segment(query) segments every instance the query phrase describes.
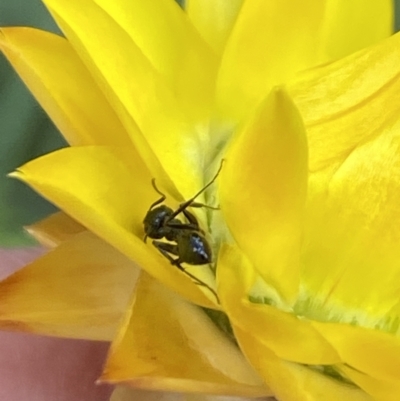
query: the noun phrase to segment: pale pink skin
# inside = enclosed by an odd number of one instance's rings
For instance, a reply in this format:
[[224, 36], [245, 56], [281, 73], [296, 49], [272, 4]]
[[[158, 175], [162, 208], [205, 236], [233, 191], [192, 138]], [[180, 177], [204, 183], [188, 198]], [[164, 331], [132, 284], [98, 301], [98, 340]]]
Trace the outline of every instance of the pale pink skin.
[[[15, 333], [0, 331], [0, 400], [11, 401], [108, 401], [112, 390], [111, 386], [94, 384], [100, 374], [106, 355], [108, 344], [99, 342], [82, 341], [53, 338], [21, 333]], [[44, 251], [37, 249], [5, 250], [0, 248], [0, 279], [4, 278], [36, 257]]]

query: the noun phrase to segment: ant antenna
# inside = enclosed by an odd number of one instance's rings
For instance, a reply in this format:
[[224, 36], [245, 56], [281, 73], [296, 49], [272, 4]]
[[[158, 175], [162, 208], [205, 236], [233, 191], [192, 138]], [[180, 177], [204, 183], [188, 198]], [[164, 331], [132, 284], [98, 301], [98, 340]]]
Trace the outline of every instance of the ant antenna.
[[220, 166], [218, 170], [210, 182], [206, 185], [190, 199], [186, 202], [192, 202], [202, 193], [209, 187], [213, 184], [219, 175], [221, 170], [222, 170], [223, 164], [225, 160], [226, 159], [222, 159], [221, 162]]
[[158, 194], [161, 195], [161, 198], [156, 201], [150, 206], [149, 210], [153, 209], [155, 206], [161, 203], [166, 199], [166, 195], [161, 192], [157, 187], [156, 185], [155, 178], [153, 178], [151, 182], [153, 187]]
[[[191, 206], [195, 206], [194, 200], [210, 186], [212, 185], [218, 176], [222, 168], [223, 164], [225, 160], [223, 159], [222, 158], [220, 166], [217, 172], [211, 181], [199, 191], [191, 198], [180, 205], [180, 206], [168, 219], [170, 220], [174, 218], [179, 214], [184, 211], [187, 207]], [[201, 206], [208, 207], [212, 209], [214, 208], [204, 205], [201, 204], [201, 205]], [[200, 204], [195, 204], [199, 207]]]

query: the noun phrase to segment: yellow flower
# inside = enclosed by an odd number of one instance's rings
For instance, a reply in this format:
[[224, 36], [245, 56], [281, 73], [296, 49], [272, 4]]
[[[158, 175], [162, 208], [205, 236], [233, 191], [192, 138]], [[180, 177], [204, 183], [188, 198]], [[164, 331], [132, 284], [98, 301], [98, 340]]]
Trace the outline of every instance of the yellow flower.
[[[393, 36], [360, 52], [352, 53], [391, 34], [392, 5], [390, 1], [234, 0], [189, 0], [187, 15], [171, 0], [44, 0], [68, 39], [29, 28], [2, 29], [1, 49], [72, 145], [31, 162], [13, 173], [66, 212], [54, 215], [30, 229], [32, 233], [55, 249], [0, 284], [0, 327], [71, 337], [113, 341], [102, 379], [141, 388], [255, 396], [274, 394], [281, 401], [314, 400], [397, 401], [400, 393], [399, 285], [398, 250], [399, 134], [399, 36]], [[199, 285], [148, 243], [144, 243], [143, 218], [160, 196], [151, 183], [153, 177], [172, 210], [192, 197], [214, 177], [223, 157], [222, 169], [215, 182], [195, 200], [221, 209], [192, 208], [214, 251], [213, 266], [184, 266], [205, 285]], [[223, 325], [222, 310], [229, 316], [240, 350], [213, 322]]]

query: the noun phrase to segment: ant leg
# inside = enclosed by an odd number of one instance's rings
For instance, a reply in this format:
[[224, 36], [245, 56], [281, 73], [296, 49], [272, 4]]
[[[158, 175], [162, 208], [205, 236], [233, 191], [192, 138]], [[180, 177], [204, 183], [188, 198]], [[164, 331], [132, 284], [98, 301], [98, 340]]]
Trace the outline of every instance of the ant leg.
[[215, 297], [218, 303], [220, 303], [219, 298], [215, 290], [213, 289], [207, 284], [186, 270], [180, 263], [178, 257], [178, 259], [174, 261], [173, 265], [177, 266], [179, 269], [193, 280], [196, 285], [202, 286], [208, 289]]
[[199, 226], [196, 218], [192, 215], [191, 215], [189, 219], [188, 217], [189, 223], [184, 223], [178, 219], [174, 219], [165, 223], [165, 226], [176, 229], [184, 229], [197, 231], [199, 230]]
[[[172, 221], [167, 221], [166, 225], [170, 227], [184, 229], [189, 229], [200, 232], [204, 234], [203, 230], [200, 227], [197, 218], [190, 212], [186, 209], [183, 209], [182, 212], [186, 218], [189, 222], [188, 224], [182, 223], [178, 220], [176, 219], [172, 219]], [[203, 206], [214, 210], [218, 210], [220, 209], [216, 208], [206, 205], [196, 203], [194, 207], [203, 207]], [[191, 203], [190, 207], [194, 206]]]
[[161, 203], [166, 199], [166, 195], [161, 192], [157, 187], [155, 182], [155, 178], [153, 178], [151, 182], [152, 182], [152, 185], [156, 192], [161, 195], [161, 198], [156, 201], [150, 206], [149, 210], [153, 209], [153, 207]]
[[186, 209], [182, 211], [184, 212], [183, 213], [186, 218], [194, 228], [193, 229], [198, 232], [202, 233], [204, 235], [205, 233], [200, 227], [196, 217], [190, 212]]
[[169, 255], [172, 254], [178, 256], [178, 249], [177, 245], [169, 244], [171, 243], [166, 243], [159, 241], [157, 241], [153, 240], [152, 243], [155, 248], [165, 257], [169, 260], [171, 264], [175, 264], [176, 260]]
[[203, 230], [201, 230], [196, 217], [191, 213], [187, 210], [183, 210], [182, 212], [186, 218], [189, 222], [190, 223], [183, 223], [178, 219], [167, 220], [165, 224], [168, 227], [178, 229], [191, 230], [204, 233]]
[[191, 225], [192, 225], [196, 227], [196, 230], [199, 230], [199, 225], [196, 217], [190, 212], [186, 209], [185, 209], [182, 211], [184, 215]]
[[179, 257], [175, 259], [169, 255], [169, 253], [178, 256], [178, 247], [175, 245], [158, 241], [152, 241], [152, 243], [161, 254], [169, 260], [171, 264], [175, 266], [193, 280], [197, 285], [202, 286], [208, 289], [215, 297], [219, 304], [219, 298], [216, 292], [207, 284], [186, 270], [180, 263]]

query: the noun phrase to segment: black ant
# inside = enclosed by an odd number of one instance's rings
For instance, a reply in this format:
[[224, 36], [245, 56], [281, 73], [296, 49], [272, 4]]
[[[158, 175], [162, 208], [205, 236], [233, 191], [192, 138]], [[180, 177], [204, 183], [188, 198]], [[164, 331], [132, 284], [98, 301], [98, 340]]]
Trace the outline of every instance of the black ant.
[[[144, 241], [149, 237], [153, 239], [152, 243], [155, 248], [175, 266], [185, 273], [197, 284], [208, 288], [218, 300], [217, 294], [210, 286], [187, 271], [181, 264], [186, 263], [192, 265], [203, 265], [211, 263], [213, 259], [211, 247], [205, 237], [204, 232], [200, 227], [197, 218], [188, 210], [188, 207], [204, 207], [215, 210], [220, 209], [197, 202], [194, 200], [209, 187], [213, 184], [222, 169], [223, 160], [219, 169], [212, 180], [191, 198], [180, 205], [175, 211], [169, 207], [161, 203], [165, 202], [166, 196], [156, 186], [155, 179], [152, 179], [152, 184], [155, 191], [162, 196], [151, 205], [143, 221], [145, 234]], [[186, 217], [187, 223], [182, 221], [177, 217], [182, 213]], [[163, 238], [174, 243], [156, 241]], [[176, 260], [171, 255], [177, 256]]]

